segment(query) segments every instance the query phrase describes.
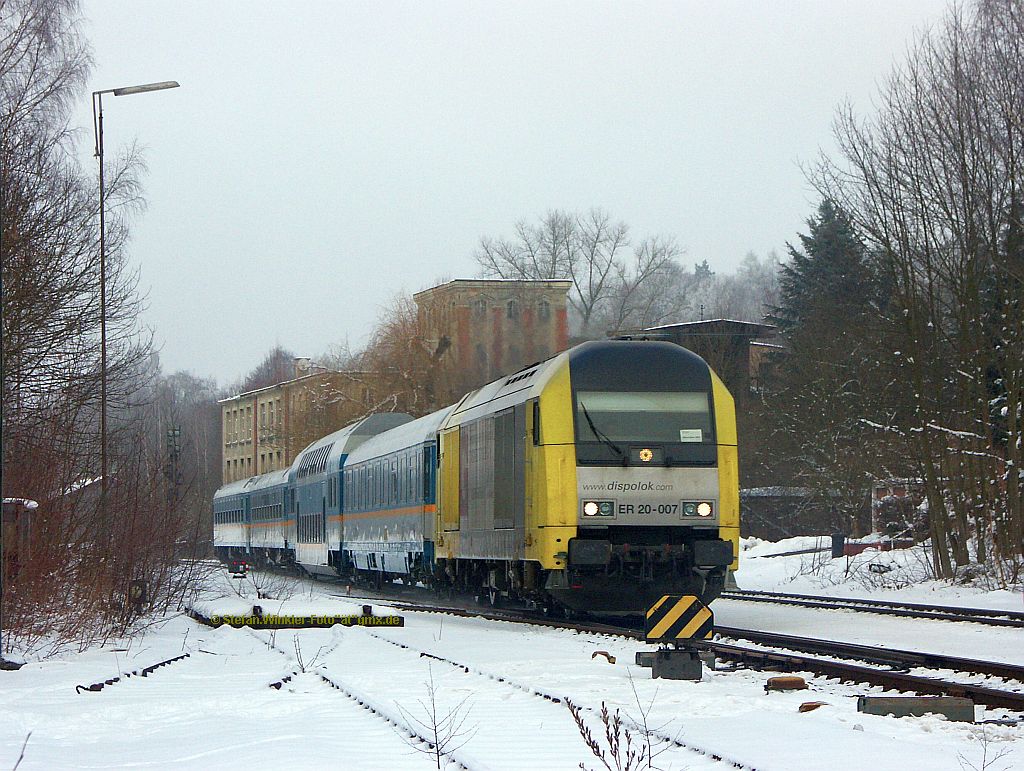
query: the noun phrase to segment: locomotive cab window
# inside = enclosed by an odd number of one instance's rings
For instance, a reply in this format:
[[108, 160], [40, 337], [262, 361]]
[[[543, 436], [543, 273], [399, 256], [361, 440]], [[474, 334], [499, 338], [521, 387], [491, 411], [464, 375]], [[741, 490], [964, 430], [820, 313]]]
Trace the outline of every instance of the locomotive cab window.
[[713, 427], [708, 394], [704, 392], [629, 392], [581, 391], [576, 393], [576, 437], [581, 442], [650, 442], [673, 443], [704, 443], [713, 441]]

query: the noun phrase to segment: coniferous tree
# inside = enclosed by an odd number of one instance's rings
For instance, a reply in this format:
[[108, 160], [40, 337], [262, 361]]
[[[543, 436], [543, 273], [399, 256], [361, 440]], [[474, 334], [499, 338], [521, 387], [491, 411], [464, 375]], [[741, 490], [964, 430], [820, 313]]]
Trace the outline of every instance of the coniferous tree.
[[808, 220], [809, 234], [799, 234], [802, 250], [788, 244], [789, 263], [782, 266], [780, 280], [781, 305], [774, 310], [773, 320], [783, 332], [792, 333], [824, 323], [841, 337], [850, 322], [869, 310], [877, 295], [877, 283], [869, 266], [865, 247], [847, 215], [827, 198], [819, 205], [817, 216]]
[[801, 249], [789, 245], [789, 262], [782, 266], [780, 281], [780, 304], [769, 318], [781, 328], [791, 351], [780, 366], [772, 393], [766, 398], [774, 429], [773, 444], [778, 449], [776, 470], [797, 485], [811, 489], [820, 527], [839, 528], [846, 532], [864, 532], [868, 527], [870, 482], [873, 476], [886, 473], [875, 457], [864, 451], [871, 441], [871, 429], [862, 421], [869, 402], [876, 398], [884, 379], [878, 379], [879, 351], [877, 336], [880, 286], [863, 243], [846, 214], [831, 201], [824, 200], [808, 223], [808, 233], [800, 235]]

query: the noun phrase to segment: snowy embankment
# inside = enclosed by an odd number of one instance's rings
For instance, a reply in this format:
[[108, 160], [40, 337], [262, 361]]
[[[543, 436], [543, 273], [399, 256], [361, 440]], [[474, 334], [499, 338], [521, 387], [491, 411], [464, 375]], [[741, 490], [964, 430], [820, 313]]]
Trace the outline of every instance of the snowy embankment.
[[[911, 583], [927, 573], [926, 557], [921, 550], [867, 551], [854, 557], [830, 558], [827, 538], [800, 537], [773, 544], [746, 538], [736, 579], [742, 589], [838, 597], [867, 598], [886, 601], [1024, 611], [1021, 594], [928, 580]], [[714, 603], [715, 620], [718, 625], [753, 629], [899, 649], [940, 653], [966, 658], [1024, 664], [1024, 635], [1019, 629], [997, 628], [971, 623], [891, 617], [872, 613], [775, 605], [720, 599]], [[872, 572], [870, 565], [882, 565], [890, 569], [883, 573]], [[826, 549], [818, 552], [790, 554], [813, 548]]]
[[[20, 770], [62, 768], [273, 768], [433, 768], [434, 759], [409, 745], [407, 729], [428, 734], [430, 704], [435, 704], [440, 719], [452, 714], [461, 725], [448, 747], [452, 758], [473, 769], [602, 767], [589, 751], [565, 705], [542, 697], [568, 698], [585, 708], [583, 718], [598, 738], [605, 732], [597, 716], [602, 701], [639, 721], [647, 712], [647, 725], [693, 749], [654, 742], [655, 768], [732, 769], [693, 750], [702, 749], [747, 767], [762, 769], [919, 769], [959, 771], [1005, 753], [990, 769], [1024, 767], [1024, 725], [969, 725], [933, 717], [894, 719], [856, 713], [856, 696], [882, 690], [808, 677], [809, 690], [766, 694], [764, 684], [771, 672], [707, 670], [701, 682], [651, 680], [650, 671], [633, 665], [635, 651], [649, 648], [629, 639], [408, 611], [404, 628], [346, 628], [268, 631], [205, 627], [185, 617], [172, 618], [123, 650], [108, 649], [31, 663], [16, 672], [0, 672], [0, 768], [12, 768], [30, 731]], [[362, 602], [338, 586], [255, 575], [240, 581], [220, 573], [195, 608], [206, 615], [243, 614], [260, 604], [266, 614], [359, 614]], [[961, 628], [977, 625], [907, 619], [890, 621], [872, 614], [768, 607], [766, 624], [805, 610], [802, 633], [813, 636], [870, 634], [869, 642], [912, 648], [927, 638], [941, 648]], [[801, 557], [764, 557], [749, 553], [738, 578], [745, 588], [822, 593], [821, 586], [796, 586]], [[1024, 636], [1017, 630], [979, 629], [976, 643], [994, 640], [992, 650], [1024, 651]], [[125, 678], [94, 693], [75, 689], [184, 654], [192, 655], [143, 677]], [[751, 626], [729, 616], [755, 612], [752, 603], [715, 603], [720, 622]], [[955, 593], [971, 604], [966, 590], [936, 591], [948, 605]], [[800, 714], [798, 707], [809, 700], [827, 703], [815, 711]], [[978, 709], [978, 718], [1007, 717], [1007, 712]], [[595, 654], [599, 650], [616, 657], [614, 664]], [[375, 612], [387, 613], [385, 603], [373, 602]], [[845, 586], [846, 595], [867, 594]], [[643, 735], [633, 728], [634, 747]], [[878, 589], [869, 596], [890, 596]]]
[[978, 584], [958, 586], [930, 579], [929, 554], [921, 548], [887, 551], [868, 549], [858, 556], [831, 559], [829, 537], [800, 536], [770, 543], [753, 537], [741, 541], [740, 570], [735, 574], [738, 585], [744, 589], [839, 597], [868, 598], [917, 603], [1017, 611], [1024, 611], [1024, 593], [988, 588]]

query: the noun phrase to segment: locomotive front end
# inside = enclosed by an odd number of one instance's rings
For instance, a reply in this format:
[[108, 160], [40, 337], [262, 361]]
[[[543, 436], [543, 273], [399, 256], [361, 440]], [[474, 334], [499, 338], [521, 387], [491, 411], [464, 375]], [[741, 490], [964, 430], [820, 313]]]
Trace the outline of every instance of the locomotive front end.
[[694, 594], [709, 603], [723, 588], [727, 571], [734, 562], [738, 535], [738, 493], [735, 417], [732, 397], [705, 362], [695, 354], [673, 343], [612, 341], [582, 345], [569, 360], [576, 463], [575, 535], [567, 545], [565, 570], [549, 573], [546, 590], [561, 604], [574, 610], [637, 614], [665, 594]]

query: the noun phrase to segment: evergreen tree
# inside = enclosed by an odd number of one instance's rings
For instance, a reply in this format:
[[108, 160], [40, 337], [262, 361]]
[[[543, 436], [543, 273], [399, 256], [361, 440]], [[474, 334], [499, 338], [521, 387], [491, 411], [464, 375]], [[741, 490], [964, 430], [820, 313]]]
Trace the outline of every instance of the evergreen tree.
[[823, 331], [818, 325], [823, 323], [840, 333], [863, 314], [869, 312], [876, 297], [876, 282], [869, 266], [865, 248], [849, 217], [832, 202], [826, 199], [819, 205], [817, 215], [808, 220], [809, 234], [799, 236], [803, 251], [788, 244], [789, 263], [782, 266], [780, 280], [781, 305], [774, 309], [772, 319], [784, 333], [793, 333], [808, 325], [814, 327], [815, 334]]
[[824, 200], [808, 223], [808, 234], [799, 236], [802, 248], [788, 247], [790, 260], [782, 266], [780, 278], [780, 304], [770, 317], [781, 329], [791, 350], [780, 366], [772, 392], [766, 399], [774, 429], [772, 446], [777, 448], [778, 472], [789, 477], [790, 483], [812, 489], [822, 516], [818, 525], [850, 532], [864, 532], [868, 527], [871, 478], [891, 475], [866, 448], [877, 438], [862, 418], [887, 382], [879, 373], [881, 362], [877, 317], [880, 282], [876, 278], [866, 249], [849, 217], [831, 201]]

